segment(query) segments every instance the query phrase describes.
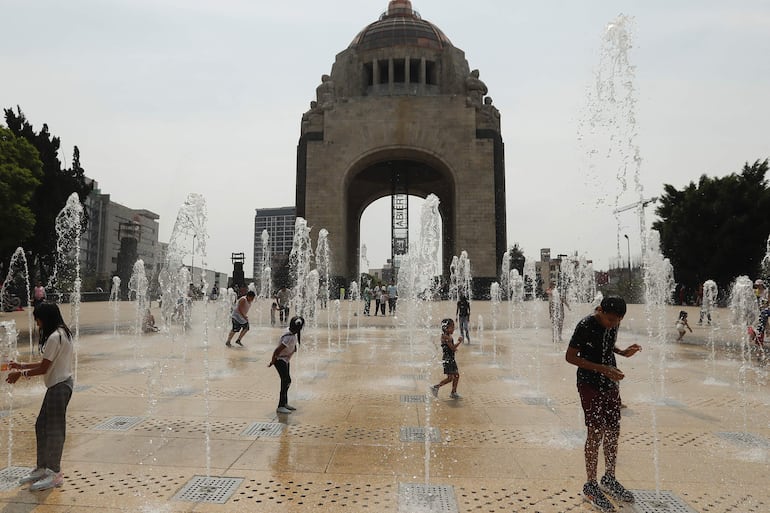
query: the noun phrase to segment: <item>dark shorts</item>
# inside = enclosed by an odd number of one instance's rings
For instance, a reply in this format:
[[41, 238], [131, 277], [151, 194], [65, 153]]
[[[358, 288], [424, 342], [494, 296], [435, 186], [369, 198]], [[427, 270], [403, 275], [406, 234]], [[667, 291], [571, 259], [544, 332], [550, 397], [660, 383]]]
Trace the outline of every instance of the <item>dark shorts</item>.
[[232, 319], [232, 331], [234, 332], [238, 332], [242, 330], [242, 329], [248, 331], [249, 329], [249, 324], [248, 322], [244, 323], [240, 323], [238, 322], [234, 319]]
[[601, 389], [595, 385], [582, 383], [578, 383], [577, 386], [580, 397], [585, 419], [585, 423], [588, 428], [601, 429], [619, 429], [620, 421], [620, 409], [621, 401], [618, 387], [613, 387], [606, 389]]
[[443, 362], [443, 368], [444, 374], [451, 375], [459, 374], [459, 371], [457, 365], [455, 361], [451, 361], [449, 362]]

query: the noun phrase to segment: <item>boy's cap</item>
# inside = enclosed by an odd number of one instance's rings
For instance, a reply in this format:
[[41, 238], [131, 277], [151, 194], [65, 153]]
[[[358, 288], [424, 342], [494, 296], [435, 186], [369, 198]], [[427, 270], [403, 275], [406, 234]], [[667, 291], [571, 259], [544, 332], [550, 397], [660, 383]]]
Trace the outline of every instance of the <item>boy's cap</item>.
[[760, 287], [764, 288], [765, 286], [765, 284], [763, 280], [761, 279], [757, 279], [756, 281], [755, 279], [754, 286], [756, 287]]
[[616, 296], [610, 296], [603, 298], [600, 305], [601, 309], [604, 313], [610, 313], [622, 316], [626, 315], [627, 308], [625, 300], [623, 298]]

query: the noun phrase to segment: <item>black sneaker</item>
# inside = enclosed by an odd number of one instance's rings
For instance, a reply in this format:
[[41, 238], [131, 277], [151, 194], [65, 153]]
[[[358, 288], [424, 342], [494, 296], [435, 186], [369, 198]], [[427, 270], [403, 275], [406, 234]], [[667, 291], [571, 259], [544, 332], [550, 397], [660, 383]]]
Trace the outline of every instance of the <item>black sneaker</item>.
[[238, 346], [243, 347], [244, 347], [240, 340], [236, 340], [235, 342]]
[[228, 341], [225, 343], [226, 347], [232, 347], [232, 344]]
[[596, 481], [586, 482], [583, 488], [583, 494], [586, 500], [600, 511], [603, 513], [614, 513], [616, 510], [614, 506], [600, 489], [598, 484]]
[[601, 488], [612, 497], [617, 500], [625, 502], [634, 502], [636, 497], [616, 480], [614, 476], [604, 475], [601, 480]]

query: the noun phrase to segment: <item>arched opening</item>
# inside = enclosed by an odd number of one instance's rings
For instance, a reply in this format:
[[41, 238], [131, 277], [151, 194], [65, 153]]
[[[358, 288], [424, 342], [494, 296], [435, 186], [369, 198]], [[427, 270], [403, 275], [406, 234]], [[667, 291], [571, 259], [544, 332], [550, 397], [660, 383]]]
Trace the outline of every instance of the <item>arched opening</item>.
[[[454, 208], [456, 197], [454, 177], [446, 165], [430, 155], [416, 150], [398, 148], [378, 152], [361, 159], [346, 175], [345, 192], [345, 212], [347, 239], [346, 251], [352, 270], [358, 270], [361, 244], [362, 216], [368, 207], [383, 198], [390, 198], [397, 188], [411, 197], [424, 198], [434, 193], [439, 199], [439, 208], [442, 226], [441, 247], [440, 251], [442, 260], [440, 268], [445, 279], [455, 250], [455, 221]], [[388, 248], [391, 243], [390, 218], [390, 209], [386, 206], [386, 212], [377, 228], [380, 238], [386, 240]], [[410, 213], [410, 226], [420, 222], [419, 211]]]
[[[371, 275], [377, 278], [381, 277], [373, 271], [382, 269], [387, 265], [392, 253], [391, 240], [391, 196], [385, 196], [369, 204], [361, 215], [359, 253], [361, 257], [360, 272], [365, 273], [372, 269]], [[425, 199], [417, 196], [408, 196], [409, 234], [409, 241], [413, 246], [421, 237], [420, 229], [421, 214]], [[443, 245], [440, 245], [437, 267], [443, 275]], [[439, 222], [443, 227], [443, 218]], [[361, 248], [365, 248], [364, 252]]]

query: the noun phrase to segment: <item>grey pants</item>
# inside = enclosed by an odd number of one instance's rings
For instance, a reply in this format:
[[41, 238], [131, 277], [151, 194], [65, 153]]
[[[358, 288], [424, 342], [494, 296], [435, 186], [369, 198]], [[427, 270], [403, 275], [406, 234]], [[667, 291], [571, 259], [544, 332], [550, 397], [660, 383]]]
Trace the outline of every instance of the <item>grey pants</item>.
[[66, 410], [73, 392], [73, 380], [70, 378], [47, 389], [35, 426], [37, 446], [37, 468], [47, 468], [55, 472], [61, 472], [61, 460], [66, 434]]

